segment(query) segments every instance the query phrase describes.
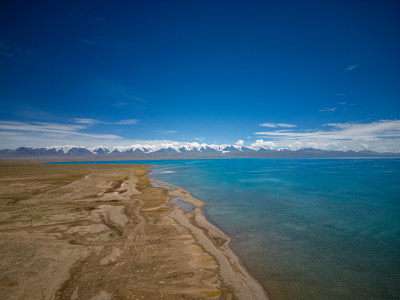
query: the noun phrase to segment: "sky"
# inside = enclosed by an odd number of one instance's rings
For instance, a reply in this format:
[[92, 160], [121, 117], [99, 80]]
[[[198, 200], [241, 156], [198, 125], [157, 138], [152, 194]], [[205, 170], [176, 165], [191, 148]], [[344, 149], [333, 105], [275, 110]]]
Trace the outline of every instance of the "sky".
[[266, 145], [312, 147], [324, 149], [349, 150], [400, 151], [400, 1], [373, 1], [207, 1], [70, 1], [0, 1], [0, 148], [41, 147], [56, 145], [74, 145], [85, 146], [106, 145], [155, 144], [171, 141], [222, 144]]

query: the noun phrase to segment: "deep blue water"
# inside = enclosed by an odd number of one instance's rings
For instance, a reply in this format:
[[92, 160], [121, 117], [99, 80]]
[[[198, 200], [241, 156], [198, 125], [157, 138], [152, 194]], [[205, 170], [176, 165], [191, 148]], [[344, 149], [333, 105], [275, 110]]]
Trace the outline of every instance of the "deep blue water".
[[240, 257], [247, 268], [264, 286], [273, 299], [400, 299], [400, 159], [223, 159], [219, 160], [188, 160], [154, 161], [152, 176], [190, 191], [192, 195], [206, 202], [204, 209], [206, 217], [233, 238], [231, 246]]

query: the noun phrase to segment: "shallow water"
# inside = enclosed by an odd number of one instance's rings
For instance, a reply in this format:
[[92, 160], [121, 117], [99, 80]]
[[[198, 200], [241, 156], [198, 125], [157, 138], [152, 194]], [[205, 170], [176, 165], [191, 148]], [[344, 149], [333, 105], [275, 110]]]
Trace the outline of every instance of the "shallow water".
[[176, 189], [171, 187], [167, 185], [163, 185], [155, 182], [151, 182], [151, 184], [155, 187], [160, 187], [165, 188], [171, 190], [176, 190]]
[[182, 197], [172, 198], [171, 201], [172, 203], [180, 208], [185, 212], [183, 213], [187, 213], [194, 210], [196, 208], [193, 204], [180, 200], [183, 199]]
[[152, 176], [161, 180], [186, 189], [208, 204], [203, 208], [208, 219], [232, 237], [231, 246], [240, 257], [247, 268], [264, 286], [273, 299], [400, 299], [400, 159], [220, 159], [210, 160], [147, 161], [154, 166]]

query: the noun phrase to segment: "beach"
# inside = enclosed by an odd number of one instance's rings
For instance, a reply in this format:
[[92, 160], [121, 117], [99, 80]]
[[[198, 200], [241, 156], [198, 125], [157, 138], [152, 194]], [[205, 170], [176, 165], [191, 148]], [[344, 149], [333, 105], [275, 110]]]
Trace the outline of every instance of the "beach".
[[[236, 254], [229, 248], [230, 238], [206, 219], [202, 209], [205, 203], [191, 196], [187, 190], [148, 177], [148, 165], [46, 165], [30, 161], [1, 161], [0, 166], [0, 237], [0, 291], [5, 299], [240, 299], [268, 299], [265, 290], [246, 270]], [[179, 206], [171, 203], [174, 198], [194, 206], [185, 213]]]

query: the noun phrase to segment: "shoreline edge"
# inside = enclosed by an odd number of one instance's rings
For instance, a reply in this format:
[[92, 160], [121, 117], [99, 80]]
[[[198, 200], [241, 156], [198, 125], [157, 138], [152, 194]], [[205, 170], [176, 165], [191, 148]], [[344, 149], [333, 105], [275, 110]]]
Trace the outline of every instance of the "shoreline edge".
[[[176, 221], [179, 225], [184, 227], [190, 231], [195, 239], [202, 248], [216, 259], [219, 265], [219, 272], [222, 279], [226, 285], [231, 286], [236, 296], [240, 299], [270, 299], [265, 289], [249, 272], [244, 266], [239, 257], [229, 246], [231, 238], [207, 219], [202, 209], [207, 203], [192, 196], [190, 192], [182, 188], [160, 180], [152, 176], [149, 179], [168, 191], [169, 201], [174, 209], [167, 215], [171, 218]], [[171, 203], [172, 198], [181, 198], [180, 200], [191, 204], [196, 208], [192, 211], [185, 213], [178, 206]], [[163, 186], [169, 187], [169, 189], [164, 187]]]

